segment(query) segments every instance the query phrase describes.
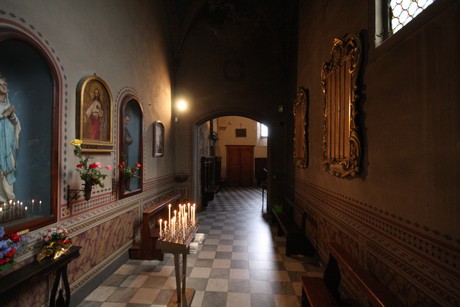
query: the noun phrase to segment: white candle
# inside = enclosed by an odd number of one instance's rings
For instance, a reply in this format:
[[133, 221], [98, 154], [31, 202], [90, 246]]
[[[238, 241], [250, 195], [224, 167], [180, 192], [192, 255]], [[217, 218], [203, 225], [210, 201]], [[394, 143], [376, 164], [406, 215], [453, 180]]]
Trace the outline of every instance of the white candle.
[[183, 229], [183, 239], [185, 242], [186, 234], [186, 227], [185, 226], [181, 229]]
[[192, 209], [192, 216], [193, 214], [192, 218], [193, 226], [195, 226], [195, 211], [196, 209], [195, 204], [193, 204]]
[[160, 239], [162, 236], [162, 219], [159, 220], [160, 232]]
[[168, 205], [169, 212], [168, 217], [169, 215], [169, 219], [168, 220], [170, 225], [171, 223], [171, 204]]

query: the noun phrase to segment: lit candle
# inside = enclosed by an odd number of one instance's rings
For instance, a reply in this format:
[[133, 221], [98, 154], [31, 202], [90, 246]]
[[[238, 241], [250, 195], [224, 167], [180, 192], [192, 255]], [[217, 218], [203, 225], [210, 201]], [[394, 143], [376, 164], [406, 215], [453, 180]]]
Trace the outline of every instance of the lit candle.
[[193, 204], [192, 209], [192, 221], [194, 227], [195, 225], [195, 204]]
[[187, 211], [189, 214], [188, 213], [189, 218], [191, 218], [191, 214], [190, 209], [191, 206], [189, 202], [187, 205]]
[[176, 231], [176, 217], [173, 217], [172, 220], [172, 224], [173, 222], [172, 227], [172, 234], [174, 238]]
[[162, 236], [162, 219], [159, 220], [160, 232], [160, 239]]
[[182, 226], [183, 232], [183, 239], [185, 242], [186, 234], [186, 229], [185, 224], [183, 228]]
[[171, 204], [168, 205], [169, 212], [168, 217], [169, 217], [168, 222], [169, 220], [169, 224], [171, 224]]

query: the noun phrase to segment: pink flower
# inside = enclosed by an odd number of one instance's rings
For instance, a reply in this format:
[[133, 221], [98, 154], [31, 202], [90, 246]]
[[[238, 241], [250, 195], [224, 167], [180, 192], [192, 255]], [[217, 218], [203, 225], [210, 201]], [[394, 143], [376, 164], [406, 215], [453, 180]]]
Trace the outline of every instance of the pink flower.
[[136, 163], [136, 167], [139, 168], [141, 167], [141, 164], [140, 163]]
[[106, 168], [107, 170], [111, 170], [112, 168], [112, 166], [111, 165], [107, 165]]
[[100, 162], [95, 162], [95, 163], [99, 169], [100, 167], [101, 169], [102, 165]]

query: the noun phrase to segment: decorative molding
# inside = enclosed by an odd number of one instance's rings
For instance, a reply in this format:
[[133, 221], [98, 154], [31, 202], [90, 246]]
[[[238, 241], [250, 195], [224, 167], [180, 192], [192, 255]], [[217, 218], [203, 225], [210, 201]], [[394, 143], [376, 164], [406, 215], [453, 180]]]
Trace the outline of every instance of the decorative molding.
[[[460, 301], [460, 248], [458, 242], [440, 235], [435, 232], [430, 232], [413, 222], [408, 226], [406, 220], [373, 208], [369, 205], [331, 191], [297, 179], [295, 199], [304, 209], [309, 216], [310, 224], [307, 235], [318, 248], [319, 255], [324, 261], [328, 256], [327, 245], [330, 241], [339, 242], [357, 258], [361, 264], [389, 286], [389, 287], [405, 304], [414, 305], [430, 302], [440, 302], [444, 305], [454, 305]], [[415, 294], [408, 297], [409, 292]]]
[[113, 253], [108, 257], [103, 260], [105, 261], [100, 262], [89, 271], [84, 274], [71, 284], [70, 287], [71, 292], [73, 292], [77, 289], [79, 288], [101, 271], [108, 266], [124, 253], [128, 251], [132, 244], [132, 242], [128, 242], [120, 248], [120, 249]]

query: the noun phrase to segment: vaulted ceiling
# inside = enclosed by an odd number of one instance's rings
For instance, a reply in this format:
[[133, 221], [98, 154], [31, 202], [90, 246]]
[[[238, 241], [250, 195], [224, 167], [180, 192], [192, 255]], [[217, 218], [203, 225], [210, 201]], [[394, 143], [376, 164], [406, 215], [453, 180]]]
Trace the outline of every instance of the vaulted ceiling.
[[231, 25], [239, 27], [246, 36], [252, 33], [256, 33], [263, 36], [269, 43], [272, 52], [278, 57], [281, 62], [285, 62], [297, 32], [297, 1], [291, 0], [167, 0], [176, 61], [180, 60], [188, 39], [193, 31], [200, 27], [206, 27], [218, 37], [220, 28]]

